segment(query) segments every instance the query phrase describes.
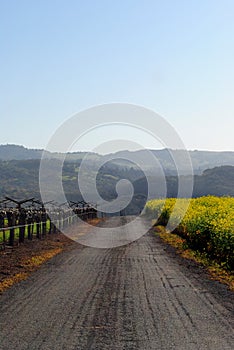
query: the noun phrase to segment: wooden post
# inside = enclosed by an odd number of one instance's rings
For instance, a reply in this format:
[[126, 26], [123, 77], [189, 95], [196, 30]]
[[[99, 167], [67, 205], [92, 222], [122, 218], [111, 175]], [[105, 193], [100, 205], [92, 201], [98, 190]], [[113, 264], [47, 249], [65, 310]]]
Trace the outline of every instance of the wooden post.
[[41, 214], [42, 226], [42, 235], [45, 236], [46, 234], [46, 225], [47, 215], [45, 210], [44, 207]]
[[36, 236], [39, 240], [41, 237], [41, 226], [40, 228], [41, 223], [41, 219], [40, 214], [38, 211], [35, 216], [36, 228]]
[[26, 210], [24, 208], [20, 208], [19, 217], [19, 224], [21, 227], [19, 229], [19, 243], [23, 243], [24, 242], [25, 234], [26, 216], [27, 218]]
[[52, 223], [50, 217], [48, 217], [49, 223], [49, 229], [48, 233], [51, 234], [52, 230]]
[[[10, 227], [15, 226], [15, 212], [12, 210], [8, 210], [7, 213], [8, 226]], [[15, 229], [13, 228], [10, 229], [9, 241], [9, 245], [12, 246], [14, 245], [15, 231]]]
[[28, 239], [31, 240], [32, 240], [33, 232], [33, 217], [31, 209], [27, 214], [27, 222], [28, 226], [27, 227]]

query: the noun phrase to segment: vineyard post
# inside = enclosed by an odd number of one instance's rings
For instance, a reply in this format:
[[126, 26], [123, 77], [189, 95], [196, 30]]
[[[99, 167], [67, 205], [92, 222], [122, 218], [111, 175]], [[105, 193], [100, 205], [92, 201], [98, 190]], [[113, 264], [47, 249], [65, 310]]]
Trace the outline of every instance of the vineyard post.
[[31, 240], [32, 240], [33, 232], [33, 216], [31, 212], [31, 210], [27, 217], [27, 222], [28, 226], [27, 224], [28, 239]]
[[42, 225], [42, 235], [46, 235], [46, 223], [47, 215], [45, 210], [43, 207], [41, 215]]
[[14, 245], [15, 231], [14, 227], [16, 222], [15, 212], [10, 210], [6, 212], [8, 213], [7, 214], [8, 226], [11, 227], [10, 230], [9, 241], [9, 245], [12, 246]]
[[21, 227], [19, 229], [19, 243], [23, 243], [24, 242], [25, 234], [26, 217], [27, 215], [25, 209], [20, 207], [19, 212], [19, 225], [21, 225]]
[[49, 224], [49, 228], [48, 233], [51, 234], [52, 230], [52, 223], [50, 218], [48, 215]]
[[41, 237], [41, 226], [40, 228], [41, 223], [41, 219], [39, 213], [36, 215], [36, 236], [39, 240]]
[[30, 223], [28, 223], [27, 228], [28, 236], [28, 240], [32, 240], [32, 224]]

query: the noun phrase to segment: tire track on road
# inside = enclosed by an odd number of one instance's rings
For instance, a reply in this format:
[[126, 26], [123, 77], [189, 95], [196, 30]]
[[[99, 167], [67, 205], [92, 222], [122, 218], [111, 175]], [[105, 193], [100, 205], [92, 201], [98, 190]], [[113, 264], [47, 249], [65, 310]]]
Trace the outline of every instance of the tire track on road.
[[[29, 278], [8, 290], [0, 298], [0, 350], [61, 350], [136, 350], [163, 350], [178, 349], [195, 350], [199, 349], [226, 350], [233, 350], [234, 338], [232, 324], [234, 318], [230, 303], [228, 310], [222, 300], [222, 294], [234, 301], [232, 293], [223, 289], [224, 287], [212, 281], [208, 281], [204, 275], [197, 271], [195, 265], [191, 271], [183, 260], [167, 249], [165, 244], [158, 238], [149, 233], [136, 242], [113, 249], [98, 249], [87, 247], [74, 249], [60, 254], [44, 265]], [[114, 226], [119, 218], [110, 219], [107, 224], [114, 236]], [[119, 225], [128, 219], [120, 218]]]

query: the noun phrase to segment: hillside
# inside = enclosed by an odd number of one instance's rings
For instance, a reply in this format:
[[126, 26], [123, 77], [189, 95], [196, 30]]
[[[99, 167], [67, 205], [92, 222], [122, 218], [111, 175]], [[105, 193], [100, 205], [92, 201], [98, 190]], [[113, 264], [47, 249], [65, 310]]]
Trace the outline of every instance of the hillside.
[[[29, 160], [20, 160], [0, 161], [0, 200], [7, 196], [21, 199], [28, 197], [33, 197], [40, 198], [39, 179], [39, 175], [40, 159], [31, 159]], [[116, 198], [117, 194], [115, 188], [118, 181], [123, 178], [127, 179], [133, 182], [144, 175], [140, 169], [135, 168], [129, 169], [118, 167], [119, 166], [107, 162], [104, 166], [100, 168], [99, 172], [96, 179], [97, 188], [100, 194], [104, 199], [109, 200]], [[62, 182], [68, 200], [82, 200], [82, 197], [78, 188], [77, 179], [79, 168], [81, 160], [77, 161], [65, 161], [63, 167]], [[52, 172], [51, 183], [53, 183], [57, 168], [61, 164], [57, 159], [48, 159], [49, 165]], [[85, 177], [87, 178], [87, 191], [89, 188], [89, 179], [93, 177], [95, 173], [91, 161]], [[56, 193], [51, 193], [51, 199], [57, 200]]]
[[[211, 169], [215, 167], [230, 165], [228, 166], [234, 166], [234, 152], [224, 152], [202, 151], [189, 151], [190, 156], [193, 168], [194, 174], [200, 175], [207, 169]], [[184, 158], [184, 150], [175, 150], [163, 149], [161, 150], [151, 150], [152, 153], [158, 161], [162, 167], [166, 175], [177, 175], [177, 168], [173, 160], [173, 155], [177, 159], [182, 171], [180, 175], [188, 175], [187, 168], [185, 164], [183, 164]], [[148, 154], [149, 152], [146, 150], [140, 150], [132, 152], [128, 151], [123, 151], [115, 153], [114, 156], [120, 158], [120, 160], [116, 160], [115, 163], [121, 165], [122, 163], [121, 158], [130, 158], [138, 164], [143, 165], [148, 164], [147, 168], [151, 170], [154, 175], [158, 169], [157, 165], [152, 166], [152, 161]], [[111, 156], [106, 154], [105, 158], [109, 158]]]
[[[4, 196], [8, 196], [20, 199], [30, 197], [40, 198], [39, 183], [39, 171], [40, 159], [33, 159], [29, 160], [20, 160], [0, 161], [0, 201]], [[101, 196], [106, 200], [112, 200], [117, 197], [116, 188], [117, 182], [121, 179], [127, 179], [133, 184], [134, 192], [134, 199], [126, 211], [135, 213], [144, 206], [148, 191], [148, 185], [143, 173], [139, 168], [130, 167], [131, 163], [126, 167], [119, 166], [108, 161], [100, 170], [96, 178], [97, 188]], [[223, 166], [205, 170], [202, 175], [194, 175], [194, 186], [193, 197], [196, 197], [210, 194], [220, 196], [227, 195], [234, 196], [234, 166]], [[72, 200], [81, 200], [82, 198], [77, 185], [77, 177], [81, 160], [71, 162], [65, 161], [63, 168], [63, 175], [62, 180], [67, 199]], [[178, 178], [175, 176], [166, 176], [167, 190], [167, 197], [173, 197], [177, 196], [177, 188]], [[155, 198], [164, 196], [161, 179], [155, 175], [152, 179], [154, 186], [154, 192], [150, 195]], [[89, 188], [89, 178], [94, 174], [91, 161], [90, 166], [87, 171], [87, 192]], [[51, 167], [56, 169], [58, 160], [49, 160]], [[56, 193], [51, 193], [51, 199], [56, 199]], [[53, 176], [51, 180], [53, 183]]]
[[[195, 175], [194, 180], [193, 197], [198, 197], [207, 195], [224, 196], [234, 196], [234, 166], [222, 166], [211, 169], [205, 170], [202, 175]], [[167, 197], [177, 197], [178, 183], [178, 177], [174, 176], [166, 176], [167, 192]], [[151, 198], [159, 198], [164, 196], [162, 189], [159, 184], [160, 184], [161, 179], [156, 177], [152, 180], [155, 184], [155, 190]], [[145, 178], [141, 178], [136, 181], [134, 185], [135, 190], [142, 193], [146, 195], [147, 193], [145, 185]], [[184, 180], [189, 180], [189, 177], [184, 176]]]
[[19, 160], [36, 159], [40, 159], [42, 154], [43, 150], [31, 149], [26, 148], [23, 146], [11, 144], [6, 144], [8, 145], [0, 145], [0, 159], [3, 160]]
[[223, 166], [221, 167], [217, 167], [210, 169], [205, 170], [201, 176], [195, 176], [194, 193], [194, 197], [197, 197], [205, 195], [228, 196], [234, 196], [234, 166]]
[[[44, 157], [48, 158], [49, 159], [59, 159], [63, 157], [65, 155], [62, 153], [45, 151], [41, 149], [29, 149], [23, 146], [11, 144], [6, 144], [8, 145], [0, 145], [0, 160], [24, 160], [41, 159], [43, 153], [44, 151]], [[87, 155], [87, 152], [71, 152], [66, 154], [66, 159], [70, 161], [77, 161], [83, 159], [84, 156]], [[94, 153], [90, 152], [88, 155], [90, 160], [91, 159], [99, 158], [99, 156]]]
[[[158, 161], [158, 166], [156, 162], [153, 166], [152, 160], [147, 150], [131, 151], [121, 151], [113, 154], [101, 155], [92, 152], [88, 153], [88, 158], [92, 162], [103, 160], [104, 161], [109, 161], [113, 157], [118, 159], [110, 162], [123, 168], [136, 167], [132, 164], [125, 160], [130, 158], [130, 159], [141, 167], [148, 170], [153, 175], [159, 171], [160, 165], [167, 176], [173, 176], [177, 175], [177, 169], [172, 156], [176, 157], [180, 163], [181, 173], [180, 175], [188, 175], [186, 164], [183, 164], [183, 150], [173, 150], [163, 149], [161, 150], [151, 150], [152, 153]], [[200, 175], [207, 169], [211, 169], [215, 167], [226, 166], [234, 166], [234, 152], [193, 151], [189, 151], [190, 157], [192, 162], [194, 174], [196, 175]], [[21, 160], [40, 159], [42, 154], [43, 150], [32, 149], [28, 149], [22, 146], [14, 145], [0, 145], [0, 160]], [[66, 155], [66, 160], [75, 162], [80, 161], [87, 155], [87, 152], [71, 152]], [[58, 159], [64, 156], [62, 153], [57, 153], [45, 152], [47, 159]]]

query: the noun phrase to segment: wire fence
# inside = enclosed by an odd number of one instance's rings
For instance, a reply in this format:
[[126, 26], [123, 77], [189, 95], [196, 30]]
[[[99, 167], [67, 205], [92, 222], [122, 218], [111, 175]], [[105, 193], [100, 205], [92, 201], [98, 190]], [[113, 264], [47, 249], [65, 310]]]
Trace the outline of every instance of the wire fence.
[[97, 218], [97, 212], [96, 208], [82, 202], [82, 207], [79, 207], [79, 202], [74, 208], [63, 208], [59, 207], [48, 210], [43, 207], [39, 208], [32, 207], [24, 208], [20, 206], [16, 208], [0, 208], [0, 249], [4, 249], [8, 246], [13, 246], [17, 243], [22, 243], [26, 240], [40, 239], [49, 234], [58, 233], [70, 226], [78, 223], [78, 219], [85, 220]]

